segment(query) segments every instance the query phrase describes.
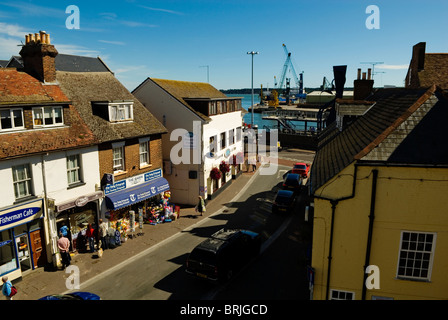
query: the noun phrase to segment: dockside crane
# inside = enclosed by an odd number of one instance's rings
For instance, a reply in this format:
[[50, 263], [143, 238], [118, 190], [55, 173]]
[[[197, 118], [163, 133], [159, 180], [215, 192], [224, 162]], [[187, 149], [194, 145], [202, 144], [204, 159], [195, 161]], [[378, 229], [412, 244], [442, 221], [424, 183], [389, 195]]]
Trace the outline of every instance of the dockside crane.
[[303, 90], [303, 84], [301, 80], [300, 82], [299, 77], [298, 77], [291, 59], [291, 52], [289, 52], [285, 44], [282, 44], [286, 57], [286, 59], [282, 69], [279, 85], [275, 87], [279, 88], [277, 89], [282, 89], [283, 86], [285, 81], [286, 75], [288, 68], [289, 68], [292, 73], [297, 87], [301, 90]]

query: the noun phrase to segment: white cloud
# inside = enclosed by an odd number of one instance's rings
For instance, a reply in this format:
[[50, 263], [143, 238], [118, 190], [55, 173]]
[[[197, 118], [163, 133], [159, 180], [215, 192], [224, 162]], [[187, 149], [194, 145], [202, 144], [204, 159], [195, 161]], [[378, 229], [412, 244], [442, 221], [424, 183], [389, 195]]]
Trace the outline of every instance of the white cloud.
[[68, 44], [70, 45], [62, 44], [55, 45], [59, 53], [74, 55], [79, 55], [86, 56], [95, 57], [99, 56], [100, 52], [96, 50], [92, 50], [85, 47], [74, 45]]
[[18, 25], [9, 24], [1, 22], [0, 23], [0, 34], [4, 34], [12, 37], [16, 37], [25, 39], [25, 35], [31, 33], [26, 30], [22, 27]]
[[57, 17], [62, 17], [66, 15], [64, 10], [41, 6], [36, 5], [26, 2], [14, 1], [16, 2], [1, 2], [0, 5], [11, 7], [19, 10], [22, 15], [29, 16], [36, 16]]
[[108, 44], [117, 45], [123, 45], [121, 46], [127, 45], [123, 42], [119, 41], [114, 41], [102, 40], [98, 40], [99, 42]]
[[139, 7], [152, 11], [157, 11], [167, 13], [178, 15], [183, 15], [183, 13], [181, 12], [165, 9], [160, 8], [146, 7], [148, 6], [139, 5]]
[[375, 67], [378, 69], [398, 70], [408, 69], [409, 65], [395, 65], [379, 64]]

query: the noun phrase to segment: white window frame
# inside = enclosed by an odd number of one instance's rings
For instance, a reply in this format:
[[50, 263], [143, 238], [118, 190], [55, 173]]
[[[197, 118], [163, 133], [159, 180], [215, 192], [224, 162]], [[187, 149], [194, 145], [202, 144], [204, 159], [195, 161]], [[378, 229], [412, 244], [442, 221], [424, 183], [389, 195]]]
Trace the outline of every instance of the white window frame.
[[[41, 107], [36, 107], [32, 108], [33, 122], [33, 127], [37, 128], [48, 127], [52, 127], [63, 126], [64, 124], [64, 116], [63, 107], [61, 106], [43, 106]], [[51, 114], [53, 123], [51, 124], [46, 124], [45, 121], [45, 109], [49, 109], [47, 108], [51, 108]], [[61, 113], [61, 117], [62, 121], [57, 123], [56, 122], [56, 116], [55, 109], [60, 109]], [[42, 118], [41, 117], [42, 124], [36, 124], [36, 120], [38, 120], [41, 118], [36, 117], [36, 111], [39, 110]]]
[[[12, 130], [25, 129], [24, 124], [23, 109], [21, 108], [11, 108], [9, 109], [4, 109], [0, 110], [1, 111], [9, 111], [11, 122], [11, 128], [3, 128], [1, 122], [1, 121], [0, 122], [0, 130], [3, 131], [8, 131]], [[19, 111], [20, 113], [21, 118], [22, 126], [16, 126], [15, 123], [14, 111]], [[0, 114], [0, 120], [1, 120], [1, 113]]]
[[[131, 102], [126, 102], [122, 103], [109, 103], [108, 106], [109, 121], [113, 123], [115, 123], [128, 122], [133, 121], [133, 103]], [[126, 108], [128, 108], [128, 112], [126, 112]], [[120, 114], [123, 116], [118, 117], [119, 115]], [[127, 113], [127, 118], [126, 116]]]
[[[29, 163], [13, 166], [12, 167], [13, 185], [15, 198], [18, 200], [32, 196], [33, 196], [32, 180], [31, 167]], [[17, 173], [17, 169], [18, 167], [22, 167], [24, 168], [26, 177], [23, 179], [19, 179]], [[25, 194], [21, 195], [19, 189], [20, 191], [19, 185], [21, 184], [24, 183], [25, 185]]]
[[[114, 174], [121, 173], [125, 171], [125, 142], [120, 142], [118, 143], [114, 143], [112, 144], [113, 160], [113, 170]], [[119, 158], [115, 158], [116, 153], [115, 152], [116, 149], [120, 149], [121, 151], [121, 157]], [[120, 161], [121, 163], [121, 165], [120, 166], [116, 165], [115, 166], [115, 161]]]
[[[334, 289], [330, 289], [330, 300], [355, 300], [355, 292], [350, 291], [338, 290]], [[350, 299], [346, 296], [351, 295], [351, 299]]]
[[240, 142], [242, 139], [242, 127], [237, 127], [236, 130], [236, 142]]
[[[397, 279], [423, 281], [430, 281], [432, 272], [433, 261], [434, 257], [437, 233], [432, 232], [401, 230], [400, 243], [398, 253], [396, 276]], [[430, 243], [426, 242], [427, 235], [432, 235], [431, 249], [426, 246]], [[410, 237], [406, 244], [404, 238], [405, 233], [408, 233]], [[412, 234], [416, 236], [416, 242], [411, 238]], [[426, 270], [426, 275], [422, 277], [421, 272]], [[407, 274], [406, 270], [411, 271], [412, 275]], [[420, 273], [420, 276], [415, 275], [416, 271]], [[424, 240], [419, 236], [425, 236]], [[405, 261], [405, 265], [401, 264]]]
[[[66, 157], [67, 173], [67, 181], [69, 186], [75, 185], [83, 182], [82, 171], [82, 158], [80, 154], [71, 154], [73, 155], [69, 155]], [[69, 167], [70, 161], [69, 161], [71, 157], [76, 157], [77, 159], [77, 166], [73, 167]], [[77, 172], [78, 180], [76, 181], [70, 181], [71, 173], [76, 171]]]
[[[150, 165], [150, 137], [146, 138], [139, 139], [139, 157], [140, 167], [142, 167]], [[142, 152], [142, 146], [145, 146], [147, 150], [145, 151], [143, 150]], [[144, 161], [142, 161], [142, 156], [143, 156], [147, 159]]]

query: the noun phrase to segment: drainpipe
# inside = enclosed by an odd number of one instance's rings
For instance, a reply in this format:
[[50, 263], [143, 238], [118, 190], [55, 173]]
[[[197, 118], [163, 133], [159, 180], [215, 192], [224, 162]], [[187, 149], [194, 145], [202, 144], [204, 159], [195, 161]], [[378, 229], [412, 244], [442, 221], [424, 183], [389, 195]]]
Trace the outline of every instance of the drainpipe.
[[338, 204], [338, 200], [331, 200], [330, 202], [332, 206], [332, 211], [330, 235], [329, 251], [328, 262], [327, 276], [326, 293], [326, 300], [328, 300], [329, 296], [330, 279], [331, 271], [332, 254], [333, 240], [334, 220], [335, 213], [337, 204]]
[[373, 175], [372, 182], [371, 198], [370, 209], [369, 222], [368, 235], [366, 252], [364, 270], [363, 275], [362, 296], [362, 300], [365, 300], [366, 296], [366, 287], [365, 283], [367, 278], [367, 274], [365, 272], [366, 268], [370, 265], [370, 257], [372, 242], [373, 227], [375, 216], [375, 209], [376, 191], [378, 175], [378, 170], [374, 169], [376, 170], [372, 170]]
[[328, 263], [327, 273], [326, 292], [326, 300], [330, 299], [329, 298], [330, 281], [331, 271], [332, 252], [333, 242], [333, 235], [335, 215], [337, 204], [342, 201], [354, 198], [355, 194], [357, 174], [357, 169], [358, 165], [355, 162], [354, 169], [353, 181], [352, 190], [352, 194], [348, 196], [337, 199], [333, 199], [325, 197], [319, 196], [314, 195], [314, 198], [325, 200], [329, 201], [332, 206], [332, 210], [330, 236], [329, 250]]

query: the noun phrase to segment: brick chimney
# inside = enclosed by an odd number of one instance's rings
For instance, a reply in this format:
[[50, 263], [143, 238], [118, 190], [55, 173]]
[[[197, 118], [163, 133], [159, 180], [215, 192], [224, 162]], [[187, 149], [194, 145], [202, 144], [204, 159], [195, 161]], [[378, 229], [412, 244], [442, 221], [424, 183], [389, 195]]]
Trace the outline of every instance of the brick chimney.
[[362, 72], [362, 79], [361, 76], [361, 69], [358, 69], [357, 79], [355, 80], [354, 81], [354, 95], [353, 99], [356, 100], [364, 100], [372, 93], [374, 81], [375, 80], [371, 79], [372, 73], [371, 75], [371, 70], [369, 67], [368, 72], [366, 76], [366, 72]]
[[42, 82], [55, 82], [56, 78], [55, 57], [57, 56], [58, 52], [50, 42], [50, 35], [43, 31], [38, 32], [40, 33], [30, 34], [25, 36], [25, 45], [21, 48], [20, 54], [23, 60], [24, 70], [26, 72]]
[[425, 62], [426, 42], [420, 42], [413, 46], [411, 62], [410, 63], [406, 77], [405, 83], [405, 87], [410, 88], [416, 88], [420, 87], [420, 83], [418, 73], [424, 69]]

